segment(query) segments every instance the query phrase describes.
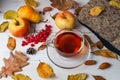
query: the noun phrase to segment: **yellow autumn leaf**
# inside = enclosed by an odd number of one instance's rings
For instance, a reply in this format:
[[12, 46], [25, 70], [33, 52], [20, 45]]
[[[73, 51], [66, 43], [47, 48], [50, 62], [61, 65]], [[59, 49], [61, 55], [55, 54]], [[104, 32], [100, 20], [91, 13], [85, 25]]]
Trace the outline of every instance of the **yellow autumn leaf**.
[[110, 2], [109, 0], [109, 5], [113, 7], [115, 7], [119, 9], [120, 9], [120, 1], [115, 0], [111, 0]]
[[85, 73], [77, 73], [79, 74], [72, 75], [68, 75], [68, 79], [66, 80], [86, 80], [87, 76], [87, 74]]
[[37, 72], [40, 77], [43, 78], [49, 78], [54, 76], [54, 73], [52, 68], [47, 64], [43, 62], [40, 62], [37, 68]]
[[103, 12], [104, 8], [103, 6], [98, 5], [93, 7], [92, 7], [89, 12], [90, 15], [93, 16], [98, 16]]
[[29, 76], [22, 74], [18, 74], [10, 76], [15, 80], [32, 80]]
[[107, 49], [100, 49], [102, 50], [97, 50], [91, 53], [95, 54], [93, 55], [102, 56], [108, 58], [113, 58], [118, 59], [118, 56], [114, 53], [111, 51]]
[[12, 10], [9, 10], [5, 12], [3, 16], [4, 16], [5, 19], [14, 19], [18, 16], [17, 15], [16, 11]]
[[3, 22], [0, 26], [0, 32], [3, 32], [7, 30], [8, 28], [9, 23], [10, 22], [7, 21]]
[[39, 3], [35, 0], [25, 0], [23, 1], [27, 4], [25, 5], [35, 6], [33, 7], [38, 7], [39, 5]]

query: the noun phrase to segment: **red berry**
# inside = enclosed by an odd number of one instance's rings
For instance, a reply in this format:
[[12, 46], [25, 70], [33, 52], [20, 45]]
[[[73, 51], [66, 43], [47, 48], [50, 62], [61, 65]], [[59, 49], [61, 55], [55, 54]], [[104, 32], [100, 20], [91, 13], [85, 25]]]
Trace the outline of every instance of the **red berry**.
[[31, 43], [31, 47], [34, 47], [36, 45], [32, 44]]
[[46, 41], [48, 36], [49, 36], [51, 32], [51, 27], [53, 26], [46, 24], [45, 27], [45, 29], [40, 30], [38, 33], [33, 35], [33, 34], [25, 37], [24, 39], [26, 40], [21, 42], [23, 43], [20, 45], [24, 46], [29, 44], [32, 43], [31, 46], [34, 47], [36, 43], [37, 44], [40, 42], [45, 42]]

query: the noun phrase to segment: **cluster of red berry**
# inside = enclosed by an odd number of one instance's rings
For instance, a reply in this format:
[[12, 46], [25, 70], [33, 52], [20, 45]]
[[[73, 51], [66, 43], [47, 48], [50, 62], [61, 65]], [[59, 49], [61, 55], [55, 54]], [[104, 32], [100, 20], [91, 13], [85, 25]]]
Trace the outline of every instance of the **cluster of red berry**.
[[40, 30], [38, 33], [33, 35], [33, 34], [28, 36], [23, 39], [25, 40], [23, 40], [21, 45], [24, 46], [28, 45], [29, 44], [32, 46], [30, 47], [34, 47], [36, 43], [37, 44], [40, 42], [46, 42], [47, 37], [49, 36], [51, 32], [51, 27], [53, 26], [49, 25], [46, 24], [45, 27], [45, 29]]

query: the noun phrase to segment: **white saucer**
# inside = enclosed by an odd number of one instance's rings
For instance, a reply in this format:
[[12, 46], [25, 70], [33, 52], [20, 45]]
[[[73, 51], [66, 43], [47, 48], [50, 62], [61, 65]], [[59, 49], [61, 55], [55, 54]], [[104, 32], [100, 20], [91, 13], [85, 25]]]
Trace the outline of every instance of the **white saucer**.
[[89, 44], [87, 40], [85, 40], [85, 45], [83, 49], [80, 53], [81, 54], [78, 54], [72, 57], [66, 58], [67, 57], [63, 57], [57, 53], [54, 47], [48, 46], [47, 49], [47, 54], [49, 58], [52, 62], [53, 63], [57, 66], [59, 67], [68, 69], [77, 67], [81, 65], [83, 62], [84, 64], [84, 61], [90, 58], [91, 54], [90, 51], [91, 53], [91, 49]]

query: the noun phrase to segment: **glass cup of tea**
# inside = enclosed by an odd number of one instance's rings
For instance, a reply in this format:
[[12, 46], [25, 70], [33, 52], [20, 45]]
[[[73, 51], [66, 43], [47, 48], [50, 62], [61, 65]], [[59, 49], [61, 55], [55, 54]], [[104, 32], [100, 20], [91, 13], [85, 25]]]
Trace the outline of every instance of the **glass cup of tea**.
[[56, 49], [57, 53], [59, 53], [61, 56], [66, 57], [71, 57], [80, 53], [84, 46], [84, 38], [81, 32], [75, 29], [65, 29], [58, 31], [58, 32], [55, 36], [53, 42], [54, 48]]

